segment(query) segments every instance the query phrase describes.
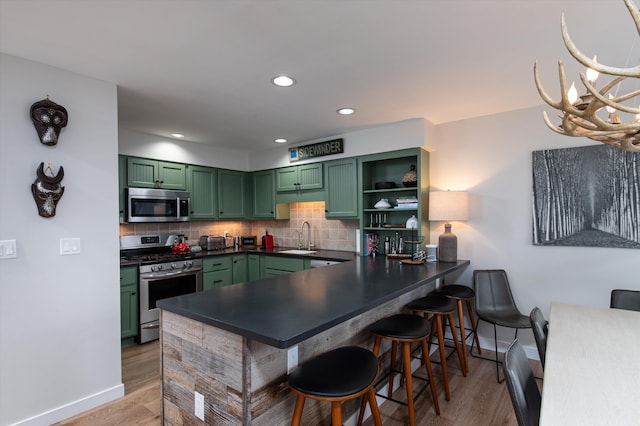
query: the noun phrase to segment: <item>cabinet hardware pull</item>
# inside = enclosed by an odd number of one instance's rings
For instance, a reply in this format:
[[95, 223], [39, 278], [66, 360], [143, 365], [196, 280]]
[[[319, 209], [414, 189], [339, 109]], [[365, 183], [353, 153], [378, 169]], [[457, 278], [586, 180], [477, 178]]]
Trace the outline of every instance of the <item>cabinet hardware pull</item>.
[[213, 264], [213, 266], [220, 266], [223, 264], [221, 263], [217, 263]]
[[216, 284], [214, 283], [219, 283], [223, 281], [222, 279], [218, 280], [214, 280], [213, 283]]

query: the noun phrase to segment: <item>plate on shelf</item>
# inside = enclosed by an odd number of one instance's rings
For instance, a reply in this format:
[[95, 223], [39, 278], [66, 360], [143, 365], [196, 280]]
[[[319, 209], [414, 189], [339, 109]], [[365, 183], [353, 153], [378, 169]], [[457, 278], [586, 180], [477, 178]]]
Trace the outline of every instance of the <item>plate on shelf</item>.
[[383, 224], [382, 227], [385, 228], [405, 228], [405, 225], [403, 224]]

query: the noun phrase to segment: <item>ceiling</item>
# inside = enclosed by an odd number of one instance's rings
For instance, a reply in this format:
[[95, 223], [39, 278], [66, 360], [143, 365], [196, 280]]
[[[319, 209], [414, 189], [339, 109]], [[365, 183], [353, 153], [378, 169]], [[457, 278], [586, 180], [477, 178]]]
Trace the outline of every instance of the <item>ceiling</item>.
[[[638, 33], [622, 0], [163, 0], [0, 0], [0, 51], [117, 84], [120, 127], [164, 137], [174, 132], [183, 133], [188, 141], [253, 152], [274, 147], [273, 138], [287, 138], [290, 145], [335, 136], [349, 131], [419, 117], [436, 124], [542, 105], [534, 85], [532, 69], [535, 60], [540, 62], [542, 79], [549, 93], [558, 99], [557, 60], [564, 60], [569, 80], [579, 81], [578, 72], [583, 70], [566, 52], [560, 34], [560, 17], [564, 11], [572, 39], [586, 55], [598, 54], [598, 61], [613, 66], [629, 66], [639, 63]], [[269, 80], [280, 73], [294, 76], [298, 84], [288, 88], [277, 88]], [[356, 108], [354, 116], [340, 116], [334, 111], [345, 106]], [[65, 106], [65, 93], [49, 93], [51, 99]]]

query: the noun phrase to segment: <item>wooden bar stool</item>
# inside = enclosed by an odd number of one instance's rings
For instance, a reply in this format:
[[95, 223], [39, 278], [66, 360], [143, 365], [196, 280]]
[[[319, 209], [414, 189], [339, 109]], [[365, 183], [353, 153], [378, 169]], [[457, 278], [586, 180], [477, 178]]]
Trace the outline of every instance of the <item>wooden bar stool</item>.
[[363, 395], [363, 407], [366, 401], [369, 401], [373, 419], [375, 426], [381, 426], [382, 424], [374, 390], [374, 385], [379, 370], [377, 357], [370, 351], [364, 348], [352, 346], [335, 349], [320, 355], [301, 365], [291, 373], [288, 380], [290, 388], [297, 393], [297, 397], [291, 425], [295, 426], [300, 425], [304, 405], [306, 398], [331, 402], [331, 417], [333, 426], [342, 426], [341, 402], [356, 398]]
[[[399, 343], [402, 348], [404, 381], [406, 387], [409, 422], [411, 426], [415, 426], [414, 394], [413, 394], [411, 360], [411, 343], [420, 343], [424, 362], [431, 391], [436, 414], [440, 414], [437, 392], [435, 386], [431, 364], [426, 340], [431, 331], [431, 321], [420, 316], [408, 314], [396, 314], [373, 323], [370, 327], [370, 331], [375, 337], [373, 353], [377, 358], [379, 354], [382, 339], [392, 341], [392, 362], [389, 375], [389, 391], [388, 396], [378, 395], [398, 403], [405, 404], [391, 398], [395, 368], [395, 353]], [[359, 414], [358, 425], [362, 420], [364, 413], [364, 404]]]
[[[408, 304], [407, 307], [417, 313], [420, 313], [427, 317], [432, 314], [435, 320], [432, 324], [432, 331], [435, 327], [438, 336], [438, 340], [440, 357], [440, 361], [442, 368], [446, 400], [450, 400], [450, 393], [444, 339], [444, 332], [442, 323], [442, 319], [448, 320], [453, 339], [463, 375], [466, 377], [466, 366], [457, 336], [453, 320], [453, 313], [456, 309], [456, 302], [447, 297], [436, 295], [428, 295], [428, 296], [417, 299]], [[430, 349], [433, 333], [430, 334], [428, 349]]]
[[[473, 334], [478, 351], [479, 354], [482, 354], [476, 328], [476, 323], [472, 307], [472, 302], [475, 297], [475, 292], [473, 288], [464, 285], [452, 284], [440, 288], [432, 293], [445, 296], [454, 299], [457, 304], [459, 327], [463, 349], [466, 368], [469, 372], [468, 361], [468, 352], [466, 343], [469, 336]], [[466, 333], [464, 318], [463, 300], [466, 304], [471, 327], [469, 334]]]

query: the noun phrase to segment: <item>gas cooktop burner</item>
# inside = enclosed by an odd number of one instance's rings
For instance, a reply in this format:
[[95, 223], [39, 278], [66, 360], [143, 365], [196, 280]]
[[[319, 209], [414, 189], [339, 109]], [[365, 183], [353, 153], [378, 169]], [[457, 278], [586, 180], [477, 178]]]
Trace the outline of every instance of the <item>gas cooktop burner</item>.
[[190, 254], [179, 254], [166, 253], [162, 254], [125, 254], [120, 258], [126, 261], [132, 262], [149, 263], [156, 263], [176, 261], [189, 259], [191, 258]]

